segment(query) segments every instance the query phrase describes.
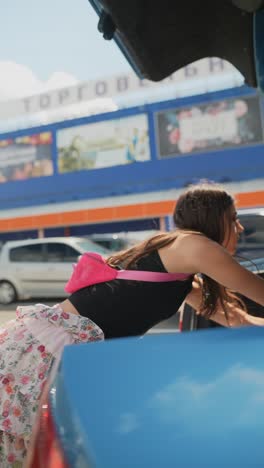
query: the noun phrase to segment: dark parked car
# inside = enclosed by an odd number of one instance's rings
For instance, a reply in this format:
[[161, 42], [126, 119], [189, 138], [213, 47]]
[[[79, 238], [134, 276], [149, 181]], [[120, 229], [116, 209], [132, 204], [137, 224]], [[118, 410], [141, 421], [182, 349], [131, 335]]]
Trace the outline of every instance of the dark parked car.
[[262, 257], [264, 257], [264, 208], [253, 208], [255, 209], [240, 210], [238, 214], [241, 222], [244, 227], [244, 232], [240, 236], [240, 237], [237, 249], [237, 254], [238, 258], [252, 260]]

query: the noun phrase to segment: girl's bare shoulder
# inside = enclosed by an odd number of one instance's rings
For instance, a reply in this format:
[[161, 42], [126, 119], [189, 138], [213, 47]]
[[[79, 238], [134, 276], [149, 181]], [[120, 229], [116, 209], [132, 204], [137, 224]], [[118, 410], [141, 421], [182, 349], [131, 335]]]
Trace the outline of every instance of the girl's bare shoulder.
[[221, 246], [207, 237], [203, 234], [199, 232], [185, 231], [180, 231], [176, 237], [174, 242], [172, 243], [172, 247], [177, 249], [180, 244], [181, 248], [182, 248], [186, 247], [193, 250], [198, 249], [196, 248], [201, 249], [211, 247], [209, 248], [214, 248], [216, 247], [221, 248]]
[[181, 271], [191, 273], [196, 273], [200, 271], [201, 265], [205, 261], [209, 251], [212, 251], [212, 246], [218, 246], [215, 248], [222, 248], [220, 246], [200, 233], [179, 231], [174, 241], [169, 245], [159, 250], [160, 257], [168, 271], [173, 272]]

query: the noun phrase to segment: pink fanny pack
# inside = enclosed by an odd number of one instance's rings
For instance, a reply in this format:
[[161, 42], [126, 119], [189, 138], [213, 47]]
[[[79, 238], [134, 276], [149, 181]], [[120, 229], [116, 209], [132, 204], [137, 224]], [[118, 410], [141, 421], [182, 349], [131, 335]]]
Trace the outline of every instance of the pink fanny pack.
[[82, 288], [95, 284], [109, 281], [117, 279], [132, 280], [151, 282], [169, 282], [178, 280], [183, 281], [187, 279], [191, 276], [190, 274], [174, 273], [151, 272], [135, 270], [118, 270], [109, 266], [101, 255], [89, 252], [82, 255], [78, 263], [73, 265], [73, 272], [65, 287], [65, 292], [72, 293]]

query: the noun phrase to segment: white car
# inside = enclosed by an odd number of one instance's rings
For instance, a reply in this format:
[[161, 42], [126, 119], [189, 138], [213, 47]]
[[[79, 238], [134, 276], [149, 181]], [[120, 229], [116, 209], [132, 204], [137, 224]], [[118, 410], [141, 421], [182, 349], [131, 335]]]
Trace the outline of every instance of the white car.
[[72, 264], [76, 262], [79, 256], [85, 252], [90, 251], [96, 252], [108, 257], [112, 252], [86, 238], [72, 237], [54, 237], [52, 238], [47, 238], [16, 241], [9, 241], [2, 245], [0, 253], [0, 304], [9, 304], [17, 300], [36, 297], [41, 298], [67, 297], [67, 293], [64, 290], [65, 285], [69, 278], [72, 271]]
[[109, 233], [93, 234], [88, 237], [96, 243], [114, 252], [120, 251], [131, 247], [137, 243], [145, 240], [160, 232], [157, 230], [145, 230], [141, 231], [133, 231], [113, 233]]

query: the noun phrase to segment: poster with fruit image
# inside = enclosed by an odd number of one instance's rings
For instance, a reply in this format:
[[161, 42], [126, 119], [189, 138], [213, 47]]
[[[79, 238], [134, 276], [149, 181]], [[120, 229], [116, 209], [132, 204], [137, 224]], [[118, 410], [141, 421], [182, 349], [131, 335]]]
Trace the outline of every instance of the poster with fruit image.
[[140, 163], [150, 160], [150, 148], [149, 143], [148, 120], [147, 115], [143, 114], [138, 115], [75, 126], [56, 131], [57, 134], [58, 169], [60, 173], [98, 169], [121, 165]]

